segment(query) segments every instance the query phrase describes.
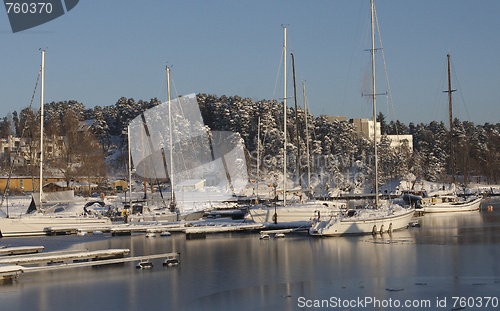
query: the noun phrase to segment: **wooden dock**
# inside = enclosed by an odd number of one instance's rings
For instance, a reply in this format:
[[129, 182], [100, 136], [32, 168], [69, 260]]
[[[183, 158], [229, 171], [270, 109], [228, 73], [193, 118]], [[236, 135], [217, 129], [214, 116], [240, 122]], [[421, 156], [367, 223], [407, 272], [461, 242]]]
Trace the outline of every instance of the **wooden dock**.
[[23, 267], [22, 270], [23, 273], [38, 272], [42, 271], [55, 270], [83, 267], [96, 266], [103, 265], [116, 264], [135, 261], [148, 260], [158, 259], [162, 258], [175, 257], [179, 259], [180, 253], [162, 253], [160, 254], [154, 254], [141, 256], [129, 257], [110, 259], [95, 261], [82, 262], [70, 263], [65, 263], [57, 265], [46, 266], [30, 267]]
[[0, 248], [0, 256], [5, 255], [12, 255], [27, 254], [38, 253], [44, 250], [44, 246], [23, 246], [19, 247], [6, 247]]
[[[14, 256], [0, 259], [0, 280], [13, 280], [23, 273], [37, 272], [55, 270], [83, 267], [87, 267], [103, 265], [117, 264], [134, 261], [149, 260], [164, 258], [173, 258], [180, 259], [180, 253], [170, 253], [154, 254], [131, 257], [123, 257], [131, 251], [127, 249], [111, 249], [107, 250], [100, 250], [94, 251], [80, 250], [56, 252], [50, 252], [43, 254]], [[48, 265], [42, 266], [40, 265], [27, 267], [19, 264], [39, 264], [44, 262]]]
[[187, 237], [198, 236], [204, 236], [210, 233], [215, 233], [258, 230], [264, 227], [262, 224], [254, 223], [237, 223], [227, 222], [229, 223], [211, 222], [181, 222], [179, 223], [150, 223], [140, 224], [142, 223], [107, 225], [109, 226], [60, 226], [47, 228], [48, 235], [87, 234], [94, 233], [111, 233], [112, 236], [119, 236], [146, 233], [159, 233], [167, 231], [170, 232], [178, 232], [185, 233]]
[[190, 240], [195, 239], [201, 239], [206, 238], [206, 234], [211, 233], [217, 233], [245, 231], [257, 230], [263, 228], [263, 224], [240, 224], [236, 225], [228, 225], [226, 226], [216, 225], [198, 226], [188, 227], [184, 229], [186, 239]]
[[46, 263], [49, 264], [51, 263], [69, 261], [80, 261], [89, 260], [95, 261], [116, 258], [120, 258], [130, 253], [130, 249], [109, 249], [107, 250], [98, 250], [94, 251], [82, 250], [74, 250], [54, 252], [41, 253], [30, 255], [24, 255], [12, 256], [0, 258], [0, 264], [15, 265], [20, 265]]

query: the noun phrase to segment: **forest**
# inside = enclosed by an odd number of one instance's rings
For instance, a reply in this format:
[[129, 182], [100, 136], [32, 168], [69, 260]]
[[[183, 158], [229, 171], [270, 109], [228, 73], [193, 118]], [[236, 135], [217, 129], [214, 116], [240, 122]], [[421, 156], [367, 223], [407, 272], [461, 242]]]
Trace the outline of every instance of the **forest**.
[[[378, 145], [379, 155], [380, 184], [394, 178], [405, 178], [410, 174], [421, 179], [437, 182], [461, 182], [465, 184], [470, 182], [497, 183], [500, 179], [500, 123], [476, 125], [469, 121], [454, 120], [451, 134], [444, 122], [416, 123], [404, 124], [398, 121], [386, 122], [386, 117], [380, 112], [377, 119], [381, 124], [382, 137]], [[64, 173], [68, 180], [78, 175], [101, 174], [109, 177], [126, 176], [127, 166], [127, 126], [131, 120], [148, 109], [161, 103], [155, 98], [148, 101], [122, 97], [114, 105], [89, 108], [76, 101], [51, 102], [45, 105], [44, 124], [46, 136], [56, 135], [65, 136], [65, 150], [59, 158], [47, 163], [54, 169]], [[314, 116], [299, 108], [287, 107], [287, 173], [298, 183], [302, 184], [312, 176], [319, 182], [347, 190], [358, 182], [358, 176], [373, 178], [371, 166], [374, 142], [356, 133], [354, 126], [348, 121], [332, 121], [326, 116]], [[197, 99], [205, 126], [214, 131], [231, 131], [239, 134], [244, 141], [247, 154], [247, 162], [251, 179], [276, 174], [283, 171], [283, 103], [275, 101], [256, 101], [246, 98], [198, 94]], [[30, 137], [34, 142], [39, 132], [38, 112], [25, 107], [20, 113], [14, 112], [0, 120], [0, 139], [11, 135], [19, 137]], [[392, 149], [383, 134], [400, 135], [413, 134], [413, 153], [408, 145]], [[4, 158], [0, 167], [5, 174], [8, 165]], [[88, 124], [84, 129], [76, 124]], [[258, 162], [259, 170], [255, 170]], [[25, 169], [24, 174], [30, 173]]]

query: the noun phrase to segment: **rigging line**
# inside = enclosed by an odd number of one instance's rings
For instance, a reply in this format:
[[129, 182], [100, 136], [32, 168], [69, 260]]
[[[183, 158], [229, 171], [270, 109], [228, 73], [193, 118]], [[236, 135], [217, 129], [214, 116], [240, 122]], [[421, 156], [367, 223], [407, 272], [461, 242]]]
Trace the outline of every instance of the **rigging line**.
[[457, 76], [455, 70], [453, 63], [453, 61], [451, 61], [451, 68], [453, 75], [453, 76], [455, 79], [455, 81], [458, 86], [458, 88], [457, 88], [463, 103], [465, 111], [467, 115], [467, 117], [469, 121], [471, 120], [470, 117], [465, 101], [463, 94], [461, 91], [461, 89], [459, 81]]
[[[436, 85], [439, 86], [435, 89], [434, 96], [434, 103], [438, 103], [433, 105], [431, 114], [432, 120], [440, 119], [445, 118], [446, 120], [448, 113], [448, 105], [447, 107], [448, 102], [443, 99], [446, 98], [442, 96], [443, 92], [442, 90], [446, 88], [445, 85], [447, 86], [447, 67], [446, 62], [442, 62], [441, 71], [440, 69], [441, 75], [438, 80]], [[441, 107], [446, 107], [446, 113], [443, 115], [444, 111]]]
[[160, 195], [163, 203], [165, 207], [167, 206], [162, 193], [161, 190], [158, 177], [156, 173], [157, 171], [155, 167], [154, 162], [155, 162], [153, 157], [154, 151], [153, 142], [150, 133], [146, 118], [145, 117], [144, 113], [141, 113], [141, 116], [143, 128], [146, 135], [151, 152], [151, 155], [150, 155], [154, 173], [155, 175], [155, 179], [157, 183], [160, 190]]
[[[347, 93], [349, 86], [351, 78], [352, 67], [354, 59], [354, 56], [355, 52], [361, 44], [360, 42], [359, 45], [353, 45], [351, 51], [350, 59], [348, 68], [347, 77], [342, 100], [342, 106], [346, 106], [346, 101]], [[358, 20], [355, 32], [353, 33], [357, 34], [361, 31], [360, 30], [361, 21], [365, 21], [369, 19], [365, 17], [361, 18], [362, 14], [362, 6], [360, 6], [359, 11], [360, 9], [358, 16]], [[359, 40], [362, 41], [362, 39]]]
[[[0, 207], [2, 206], [4, 201], [9, 194], [10, 186], [10, 181], [13, 173], [13, 169], [14, 163], [11, 159], [10, 164], [8, 177], [7, 179], [5, 189], [2, 198], [0, 202]], [[32, 111], [32, 107], [36, 92], [37, 88], [41, 76], [41, 72], [42, 70], [40, 66], [34, 89], [30, 102], [29, 106], [28, 111]], [[29, 118], [27, 118], [26, 117], [24, 126], [22, 128], [21, 135], [21, 139], [25, 138], [25, 133], [28, 129], [28, 124]], [[19, 157], [21, 146], [18, 146], [20, 147], [16, 149], [15, 159]]]
[[[378, 17], [376, 13], [376, 9], [374, 7], [375, 13], [375, 18], [378, 35], [379, 41], [382, 57], [385, 76], [387, 89], [387, 101], [388, 111], [390, 108], [392, 112], [392, 116], [396, 122], [396, 116], [395, 111], [390, 83], [385, 55], [383, 46], [382, 41], [381, 33], [378, 20]], [[396, 135], [399, 136], [399, 130], [397, 126], [397, 123], [395, 123]]]
[[283, 61], [284, 61], [283, 58], [284, 57], [282, 52], [281, 51], [281, 55], [279, 64], [276, 77], [275, 84], [273, 92], [272, 100], [276, 99], [276, 95], [278, 84], [280, 81], [279, 77], [280, 77], [282, 71]]

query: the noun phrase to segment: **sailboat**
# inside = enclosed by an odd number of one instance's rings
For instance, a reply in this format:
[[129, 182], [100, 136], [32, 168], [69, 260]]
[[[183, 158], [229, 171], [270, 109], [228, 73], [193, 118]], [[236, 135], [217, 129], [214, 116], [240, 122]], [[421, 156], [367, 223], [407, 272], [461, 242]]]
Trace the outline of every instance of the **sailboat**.
[[[41, 75], [40, 112], [40, 151], [40, 175], [39, 192], [37, 196], [34, 192], [32, 199], [32, 203], [28, 210], [28, 214], [16, 217], [9, 215], [5, 218], [0, 218], [0, 237], [16, 236], [46, 235], [51, 227], [66, 226], [84, 226], [111, 225], [110, 219], [98, 213], [84, 213], [84, 203], [75, 201], [73, 190], [57, 193], [43, 193], [43, 134], [44, 136], [43, 122], [45, 65], [45, 50], [41, 50], [41, 67], [40, 71]], [[58, 212], [49, 212], [54, 206], [61, 207], [62, 204], [67, 207], [64, 211]], [[72, 212], [77, 205], [82, 208]]]
[[[163, 197], [162, 190], [159, 189], [161, 198], [157, 197], [154, 201], [152, 193], [149, 200], [145, 200], [146, 205], [140, 207], [140, 211], [129, 216], [127, 220], [129, 222], [137, 222], [152, 221], [156, 222], [160, 221], [167, 222], [179, 221], [179, 214], [176, 208], [174, 189], [173, 168], [169, 175], [170, 179], [171, 190], [170, 203], [169, 202], [170, 208], [166, 208], [166, 203]], [[169, 143], [170, 141], [169, 151], [170, 167], [172, 167], [172, 122], [171, 111], [170, 88], [170, 67], [166, 66], [167, 86], [168, 101], [167, 102], [169, 129]], [[129, 161], [129, 199], [130, 201], [129, 206], [133, 209], [132, 190], [132, 179], [131, 175], [132, 171], [132, 155], [130, 151], [130, 146], [131, 142], [130, 135], [130, 124], [128, 127], [128, 143], [129, 149], [128, 153]], [[145, 199], [148, 196], [147, 191], [145, 191], [144, 195]], [[148, 139], [148, 143], [152, 144], [152, 141]], [[148, 135], [149, 131], [146, 131], [146, 135]], [[147, 124], [143, 126], [147, 128]], [[150, 149], [154, 149], [151, 145]], [[143, 122], [146, 122], [144, 118]]]
[[285, 228], [310, 227], [314, 218], [320, 215], [337, 215], [341, 208], [342, 203], [337, 204], [330, 201], [317, 201], [313, 200], [302, 202], [287, 202], [287, 169], [286, 165], [287, 161], [286, 155], [287, 135], [287, 80], [287, 27], [283, 26], [284, 31], [283, 52], [283, 81], [283, 106], [284, 122], [283, 131], [284, 135], [283, 154], [283, 198], [282, 205], [278, 205], [276, 201], [273, 205], [266, 205], [260, 204], [249, 208], [249, 212], [245, 218], [252, 221], [263, 224], [266, 228]]
[[378, 185], [378, 157], [377, 153], [376, 108], [376, 90], [375, 67], [375, 32], [374, 28], [375, 16], [374, 0], [371, 0], [371, 45], [372, 85], [373, 118], [374, 138], [373, 136], [374, 147], [375, 195], [374, 204], [371, 208], [355, 209], [347, 210], [333, 216], [323, 218], [319, 216], [315, 218], [313, 224], [309, 230], [309, 234], [315, 236], [335, 236], [391, 232], [400, 229], [407, 228], [414, 213], [414, 207], [405, 208], [399, 205], [387, 201], [383, 204], [379, 204]]
[[[471, 196], [466, 198], [462, 198], [457, 195], [455, 190], [452, 194], [444, 195], [429, 196], [426, 192], [423, 192], [420, 198], [420, 203], [423, 213], [455, 212], [472, 211], [479, 210], [483, 197]], [[454, 151], [453, 146], [453, 114], [452, 93], [457, 90], [452, 89], [451, 76], [451, 68], [450, 55], [448, 52], [447, 57], [448, 89], [443, 92], [448, 93], [450, 140], [451, 175], [455, 175], [454, 169], [453, 158]]]
[[[208, 130], [204, 124], [195, 93], [170, 99], [170, 91], [168, 86], [168, 101], [146, 110], [131, 121], [129, 126], [130, 144], [130, 154], [135, 166], [135, 174], [141, 177], [158, 181], [158, 190], [155, 194], [157, 200], [148, 200], [150, 211], [129, 218], [133, 221], [162, 221], [197, 220], [214, 206], [232, 198], [246, 186], [248, 180], [243, 142], [238, 133]], [[159, 182], [170, 180], [169, 201], [163, 197], [163, 187]], [[171, 72], [167, 66], [167, 81]]]

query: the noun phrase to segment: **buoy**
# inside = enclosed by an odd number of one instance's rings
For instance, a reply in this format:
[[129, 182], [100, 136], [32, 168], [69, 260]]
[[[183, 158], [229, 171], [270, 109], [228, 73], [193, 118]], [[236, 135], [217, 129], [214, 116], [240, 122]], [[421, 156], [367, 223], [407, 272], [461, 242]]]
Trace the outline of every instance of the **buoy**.
[[487, 211], [490, 212], [492, 212], [493, 211], [493, 207], [494, 206], [490, 205], [487, 207]]

